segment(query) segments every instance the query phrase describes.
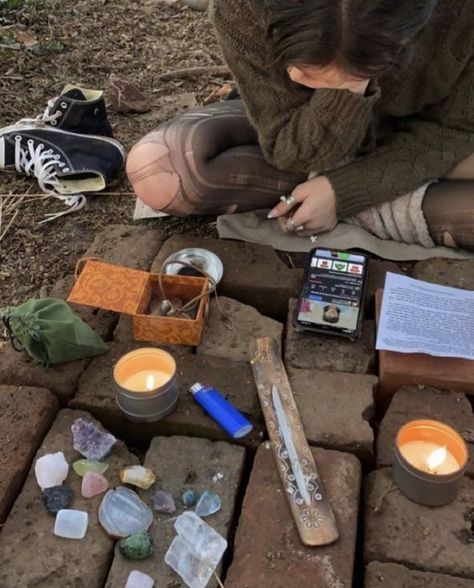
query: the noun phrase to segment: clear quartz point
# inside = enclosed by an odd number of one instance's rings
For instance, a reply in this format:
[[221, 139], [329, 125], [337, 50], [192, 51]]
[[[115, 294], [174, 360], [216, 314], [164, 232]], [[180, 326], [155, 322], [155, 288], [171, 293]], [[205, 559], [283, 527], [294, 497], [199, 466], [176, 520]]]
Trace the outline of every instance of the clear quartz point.
[[193, 512], [187, 511], [178, 517], [175, 523], [177, 534], [165, 556], [165, 561], [182, 579], [189, 588], [205, 588], [227, 547], [227, 541], [218, 533]]

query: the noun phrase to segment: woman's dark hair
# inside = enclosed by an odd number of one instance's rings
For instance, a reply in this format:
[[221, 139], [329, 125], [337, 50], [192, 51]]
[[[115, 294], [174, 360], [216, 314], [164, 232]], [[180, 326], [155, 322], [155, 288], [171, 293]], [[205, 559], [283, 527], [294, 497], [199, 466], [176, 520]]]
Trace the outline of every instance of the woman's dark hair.
[[403, 68], [409, 63], [417, 37], [432, 15], [438, 0], [264, 0], [267, 14], [267, 33], [272, 46], [272, 59], [274, 71], [286, 76], [287, 68], [292, 65], [306, 65], [327, 66], [335, 63], [346, 72], [365, 79], [379, 77], [396, 67]]

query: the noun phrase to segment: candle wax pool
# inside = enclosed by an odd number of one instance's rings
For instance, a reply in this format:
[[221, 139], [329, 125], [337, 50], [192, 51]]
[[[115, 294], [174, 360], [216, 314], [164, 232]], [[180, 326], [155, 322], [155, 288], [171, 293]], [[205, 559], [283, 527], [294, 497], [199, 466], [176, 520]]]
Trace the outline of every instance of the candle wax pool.
[[136, 392], [145, 392], [154, 390], [166, 384], [171, 378], [171, 374], [158, 370], [142, 370], [128, 377], [121, 383], [122, 387], [128, 390]]
[[429, 469], [427, 460], [434, 451], [439, 450], [441, 446], [435, 443], [420, 440], [418, 441], [411, 441], [404, 444], [399, 447], [400, 452], [405, 459], [416, 468], [422, 471], [436, 475], [443, 475], [450, 474], [459, 470], [460, 466], [458, 462], [448, 449], [446, 453], [446, 458], [443, 463], [438, 466], [432, 471]]

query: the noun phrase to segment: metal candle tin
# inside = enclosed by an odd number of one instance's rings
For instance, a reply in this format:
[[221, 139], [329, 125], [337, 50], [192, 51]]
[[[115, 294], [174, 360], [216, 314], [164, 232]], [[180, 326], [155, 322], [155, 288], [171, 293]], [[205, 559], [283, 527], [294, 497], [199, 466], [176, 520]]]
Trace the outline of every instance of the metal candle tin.
[[[124, 415], [132, 421], [152, 422], [162, 419], [174, 410], [178, 401], [178, 391], [176, 375], [176, 363], [172, 355], [165, 350], [154, 348], [141, 348], [126, 354], [116, 363], [113, 371], [114, 385], [116, 393], [116, 401], [119, 408]], [[148, 371], [162, 371], [170, 375], [169, 379], [163, 384], [149, 390], [137, 391], [128, 389], [123, 385], [129, 378], [136, 374]]]
[[[393, 475], [395, 483], [403, 494], [410, 499], [425, 506], [442, 506], [455, 500], [459, 489], [459, 485], [468, 464], [469, 454], [465, 441], [454, 429], [442, 423], [432, 420], [416, 420], [408, 423], [401, 428], [396, 436], [393, 459]], [[459, 464], [459, 469], [449, 474], [438, 474], [421, 470], [416, 467], [406, 459], [400, 450], [400, 446], [413, 441], [423, 441], [433, 443], [447, 449]]]
[[196, 275], [201, 275], [200, 272], [203, 271], [212, 278], [216, 285], [222, 280], [224, 270], [222, 262], [216, 254], [208, 250], [201, 248], [187, 248], [176, 252], [169, 256], [164, 262], [163, 266], [165, 274], [174, 275], [186, 274], [190, 268], [183, 267], [182, 263], [185, 263], [196, 268]]

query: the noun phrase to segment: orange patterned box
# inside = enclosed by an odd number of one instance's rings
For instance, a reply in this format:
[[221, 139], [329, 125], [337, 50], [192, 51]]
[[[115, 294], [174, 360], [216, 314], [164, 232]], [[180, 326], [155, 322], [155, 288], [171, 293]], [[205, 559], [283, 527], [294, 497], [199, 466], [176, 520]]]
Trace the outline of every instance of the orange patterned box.
[[159, 275], [93, 260], [87, 260], [68, 298], [69, 302], [131, 315], [133, 319], [134, 336], [136, 340], [163, 343], [197, 346], [200, 341], [205, 320], [205, 313], [209, 298], [209, 283], [207, 278], [183, 276], [163, 275], [162, 282], [166, 296], [177, 296], [186, 302], [202, 294], [195, 319], [168, 317], [146, 314], [152, 295], [159, 295]]

